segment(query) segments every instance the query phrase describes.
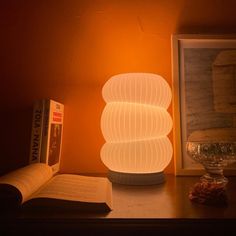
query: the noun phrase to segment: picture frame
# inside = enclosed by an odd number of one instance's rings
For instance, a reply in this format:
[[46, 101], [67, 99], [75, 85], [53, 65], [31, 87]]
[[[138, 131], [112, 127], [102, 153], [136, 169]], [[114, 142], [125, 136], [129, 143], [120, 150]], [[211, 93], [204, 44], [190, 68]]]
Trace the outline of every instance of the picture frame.
[[[232, 129], [231, 136], [236, 137], [236, 35], [210, 35], [181, 34], [172, 36], [171, 42], [172, 44], [172, 66], [173, 110], [173, 129], [175, 169], [175, 175], [179, 176], [184, 175], [201, 175], [205, 173], [202, 165], [196, 162], [189, 157], [186, 150], [187, 141], [197, 140], [203, 137], [206, 139], [212, 136], [222, 138], [228, 135], [228, 130]], [[236, 175], [236, 164], [232, 164], [224, 169], [224, 175]]]

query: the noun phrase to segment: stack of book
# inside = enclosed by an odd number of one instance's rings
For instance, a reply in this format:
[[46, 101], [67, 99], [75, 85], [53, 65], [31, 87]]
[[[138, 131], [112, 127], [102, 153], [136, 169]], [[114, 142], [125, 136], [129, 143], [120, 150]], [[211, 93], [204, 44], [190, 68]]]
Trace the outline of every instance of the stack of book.
[[45, 99], [43, 100], [39, 100], [35, 102], [33, 110], [33, 114], [32, 129], [30, 151], [29, 164], [36, 163], [45, 163], [52, 167], [54, 173], [58, 172], [60, 163], [61, 150], [62, 142], [63, 122], [64, 114], [64, 105], [60, 103], [50, 99]]

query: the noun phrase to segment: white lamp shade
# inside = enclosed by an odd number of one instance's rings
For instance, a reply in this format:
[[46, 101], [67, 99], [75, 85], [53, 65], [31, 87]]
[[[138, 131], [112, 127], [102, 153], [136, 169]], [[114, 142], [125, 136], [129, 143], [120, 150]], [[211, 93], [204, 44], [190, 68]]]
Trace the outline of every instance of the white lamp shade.
[[140, 104], [123, 102], [113, 102], [107, 104], [103, 111], [101, 121], [101, 126], [102, 132], [104, 137], [107, 142], [121, 142], [143, 140], [163, 136], [167, 135], [170, 131], [172, 127], [172, 120], [168, 112], [164, 109], [160, 107]]
[[171, 90], [167, 82], [160, 76], [149, 73], [128, 73], [114, 76], [109, 79], [104, 86], [102, 91], [103, 97], [107, 104], [103, 111], [101, 119], [101, 130], [106, 141], [101, 150], [101, 158], [103, 162], [110, 170], [123, 173], [154, 173], [162, 171], [169, 163], [172, 157], [172, 145], [167, 136], [172, 127], [172, 120], [166, 109], [167, 109], [171, 101]]
[[121, 74], [113, 76], [107, 81], [103, 87], [102, 92], [103, 97], [106, 103], [115, 102], [129, 102], [134, 103], [147, 104], [165, 108], [166, 110], [169, 106], [172, 98], [171, 90], [167, 82], [160, 76], [155, 74], [147, 73], [127, 73], [125, 74]]
[[170, 161], [172, 156], [172, 145], [167, 137], [162, 137], [162, 138], [143, 140], [135, 142], [113, 143], [105, 143], [101, 150], [101, 157], [104, 164], [109, 167], [110, 170], [118, 172], [133, 173], [152, 173], [159, 172], [163, 171], [166, 166]]

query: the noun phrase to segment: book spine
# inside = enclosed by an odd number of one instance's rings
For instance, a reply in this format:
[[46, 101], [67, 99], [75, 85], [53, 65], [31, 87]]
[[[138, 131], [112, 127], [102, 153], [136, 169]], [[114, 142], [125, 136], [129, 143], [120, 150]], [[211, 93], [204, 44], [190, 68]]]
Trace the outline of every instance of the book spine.
[[47, 163], [48, 149], [49, 140], [49, 136], [50, 130], [49, 131], [50, 125], [49, 127], [50, 117], [50, 111], [51, 101], [47, 99], [45, 99], [44, 102], [44, 114], [43, 118], [44, 120], [43, 124], [42, 137], [42, 142], [41, 153], [40, 162], [45, 163]]
[[43, 121], [44, 113], [44, 105], [42, 100], [41, 100], [34, 102], [33, 113], [32, 127], [31, 138], [30, 151], [29, 164], [40, 162], [40, 158], [42, 142]]

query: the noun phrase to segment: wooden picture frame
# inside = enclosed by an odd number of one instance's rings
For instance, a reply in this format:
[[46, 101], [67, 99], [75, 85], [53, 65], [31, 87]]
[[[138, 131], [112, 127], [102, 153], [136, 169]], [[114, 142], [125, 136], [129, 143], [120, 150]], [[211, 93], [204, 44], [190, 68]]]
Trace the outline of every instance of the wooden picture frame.
[[[172, 35], [172, 72], [173, 82], [172, 86], [173, 90], [173, 109], [174, 131], [173, 129], [174, 141], [175, 175], [201, 175], [205, 172], [202, 165], [198, 164], [189, 157], [186, 151], [186, 144], [187, 140], [196, 139], [201, 135], [211, 132], [212, 136], [215, 133], [220, 134], [227, 129], [235, 129], [235, 136], [236, 138], [236, 35], [195, 35], [189, 34], [187, 35]], [[225, 168], [224, 175], [236, 175], [236, 163]], [[224, 80], [224, 72], [228, 82], [230, 82], [229, 90], [222, 81], [215, 77], [215, 73], [220, 73]], [[222, 86], [222, 92], [215, 91], [216, 84]], [[226, 101], [226, 96], [230, 96], [231, 103]], [[235, 93], [232, 95], [232, 87]], [[223, 73], [218, 71], [224, 69]], [[235, 74], [227, 75], [231, 72]]]

